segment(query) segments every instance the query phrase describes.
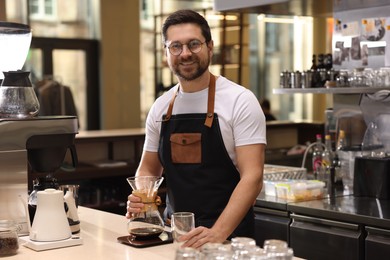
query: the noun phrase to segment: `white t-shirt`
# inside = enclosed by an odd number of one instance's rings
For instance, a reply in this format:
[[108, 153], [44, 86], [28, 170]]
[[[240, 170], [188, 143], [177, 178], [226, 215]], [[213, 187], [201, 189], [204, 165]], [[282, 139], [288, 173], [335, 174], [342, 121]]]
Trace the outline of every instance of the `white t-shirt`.
[[[261, 143], [266, 145], [266, 129], [265, 116], [255, 95], [249, 90], [233, 82], [222, 76], [219, 76], [216, 81], [216, 88], [214, 112], [218, 115], [223, 141], [232, 161], [236, 165], [235, 147], [244, 145]], [[150, 109], [146, 122], [146, 134], [144, 146], [144, 150], [152, 152], [157, 152], [158, 150], [162, 116], [167, 113], [168, 106], [178, 86], [176, 85], [157, 99]], [[207, 113], [208, 88], [198, 92], [192, 93], [184, 93], [181, 88], [175, 100], [172, 114], [197, 113]]]

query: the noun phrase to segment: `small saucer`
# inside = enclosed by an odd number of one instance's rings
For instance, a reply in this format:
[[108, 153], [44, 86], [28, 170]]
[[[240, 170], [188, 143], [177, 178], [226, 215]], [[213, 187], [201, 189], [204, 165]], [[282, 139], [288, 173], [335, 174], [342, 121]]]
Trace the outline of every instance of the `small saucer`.
[[119, 237], [118, 236], [117, 241], [123, 244], [129, 245], [135, 247], [141, 248], [155, 246], [164, 244], [173, 243], [172, 233], [164, 231], [158, 237], [146, 239], [135, 239], [134, 235], [130, 235]]

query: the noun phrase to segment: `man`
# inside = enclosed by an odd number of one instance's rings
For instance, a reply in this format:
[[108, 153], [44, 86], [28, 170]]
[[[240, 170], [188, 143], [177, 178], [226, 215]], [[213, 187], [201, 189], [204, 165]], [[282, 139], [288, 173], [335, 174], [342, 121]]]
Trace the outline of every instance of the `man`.
[[[213, 43], [208, 23], [200, 14], [190, 10], [181, 10], [173, 13], [166, 20], [162, 29], [166, 57], [170, 68], [178, 79], [178, 84], [156, 100], [149, 112], [146, 122], [146, 134], [144, 150], [136, 176], [165, 175], [169, 200], [167, 212], [190, 211], [195, 213], [196, 228], [181, 238], [185, 246], [197, 248], [208, 242], [222, 242], [234, 236], [254, 236], [254, 218], [252, 206], [262, 187], [263, 181], [264, 152], [266, 143], [265, 132], [265, 118], [258, 101], [253, 93], [221, 76], [216, 77], [208, 71], [213, 52]], [[130, 194], [128, 202], [126, 217], [130, 218], [132, 213], [139, 212], [143, 205], [140, 198]]]
[[272, 121], [276, 120], [276, 117], [272, 114], [271, 109], [271, 105], [269, 100], [267, 99], [263, 99], [260, 104], [263, 112], [265, 116], [266, 121]]

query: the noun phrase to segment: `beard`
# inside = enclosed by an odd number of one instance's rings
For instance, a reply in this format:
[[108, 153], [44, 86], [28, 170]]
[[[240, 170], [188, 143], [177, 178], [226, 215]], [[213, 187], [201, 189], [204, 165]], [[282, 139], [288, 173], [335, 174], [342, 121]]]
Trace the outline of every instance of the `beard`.
[[[206, 59], [200, 60], [196, 57], [190, 57], [192, 58], [186, 60], [182, 60], [179, 62], [175, 64], [170, 64], [171, 69], [174, 74], [179, 78], [186, 81], [191, 81], [196, 79], [202, 75], [207, 71], [210, 63], [210, 58], [209, 55]], [[185, 69], [180, 68], [180, 63], [181, 61], [186, 62], [192, 61], [196, 63], [193, 65], [197, 68], [190, 70], [192, 71], [188, 71]]]

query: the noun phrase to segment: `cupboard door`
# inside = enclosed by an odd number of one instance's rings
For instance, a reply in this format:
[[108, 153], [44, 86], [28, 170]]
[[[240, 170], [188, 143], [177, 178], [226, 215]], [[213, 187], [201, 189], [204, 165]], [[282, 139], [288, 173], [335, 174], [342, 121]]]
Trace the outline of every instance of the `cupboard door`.
[[288, 242], [289, 234], [289, 229], [290, 219], [287, 212], [262, 208], [254, 207], [255, 217], [255, 239], [258, 246], [262, 247], [265, 240], [270, 239], [277, 239], [282, 240]]
[[350, 260], [364, 259], [363, 246], [364, 240], [363, 233], [359, 225], [352, 224], [299, 215], [291, 214], [292, 220], [290, 227], [290, 247], [293, 248], [295, 256], [307, 259], [314, 259], [318, 260], [325, 259], [352, 259]]
[[369, 260], [372, 259], [383, 259], [383, 257], [387, 257], [390, 256], [390, 230], [387, 230], [370, 227], [365, 227], [365, 228], [367, 232], [367, 236], [365, 242], [365, 259]]

